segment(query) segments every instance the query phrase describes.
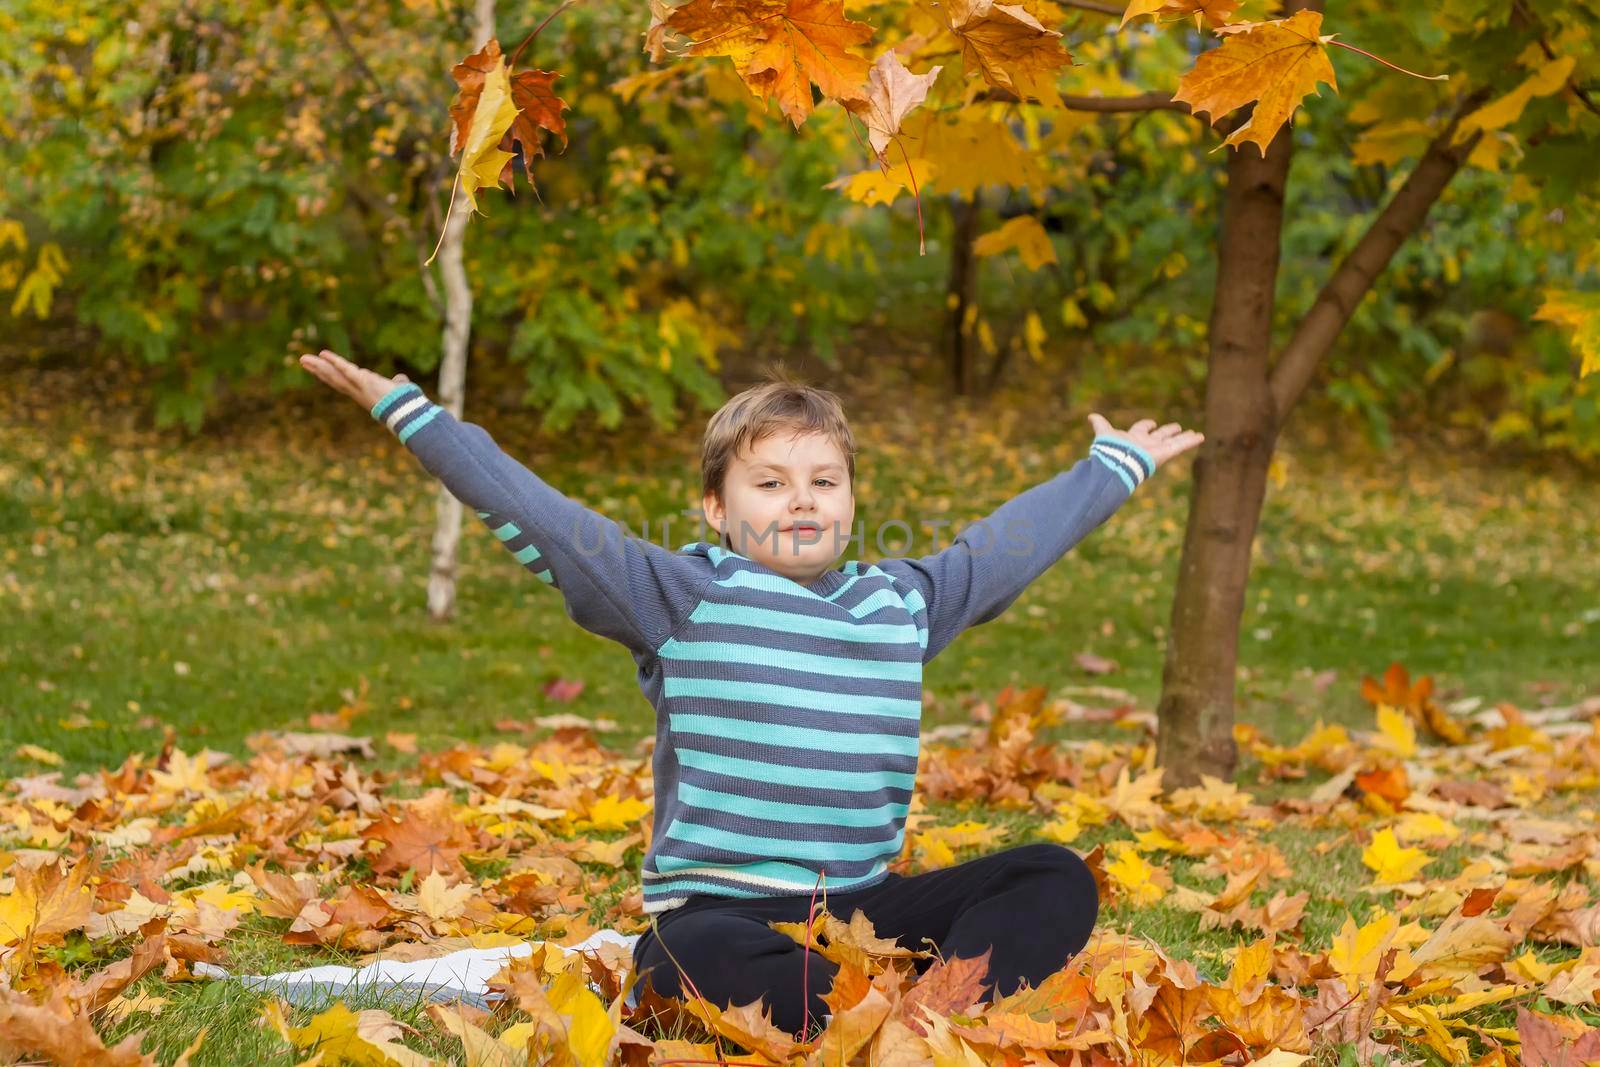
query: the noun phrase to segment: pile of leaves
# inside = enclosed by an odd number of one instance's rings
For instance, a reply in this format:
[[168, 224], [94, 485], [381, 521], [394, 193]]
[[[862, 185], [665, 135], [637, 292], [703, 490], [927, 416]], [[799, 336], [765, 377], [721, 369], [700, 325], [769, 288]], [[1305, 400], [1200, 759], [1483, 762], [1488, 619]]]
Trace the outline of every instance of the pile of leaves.
[[[761, 1002], [723, 1007], [638, 989], [627, 951], [561, 952], [602, 926], [635, 933], [648, 926], [633, 871], [651, 829], [650, 741], [624, 755], [598, 743], [595, 723], [552, 715], [541, 737], [416, 754], [412, 736], [385, 738], [395, 770], [381, 767], [373, 740], [326, 729], [252, 735], [247, 758], [167, 746], [65, 784], [60, 770], [10, 780], [0, 809], [0, 1061], [39, 1055], [72, 1064], [154, 1064], [137, 1030], [108, 1048], [102, 1036], [113, 1024], [160, 1011], [171, 984], [201, 981], [248, 937], [277, 938], [319, 963], [332, 950], [414, 960], [466, 947], [546, 941], [491, 982], [496, 1011], [434, 1004], [425, 1017], [469, 1064], [978, 1064], [1299, 1064], [1340, 1047], [1363, 1063], [1577, 1064], [1599, 1058], [1600, 906], [1591, 884], [1600, 867], [1592, 809], [1577, 806], [1600, 781], [1600, 700], [1536, 712], [1464, 701], [1447, 709], [1397, 667], [1364, 688], [1374, 712], [1371, 731], [1317, 724], [1293, 746], [1238, 729], [1268, 802], [1229, 782], [1164, 790], [1145, 714], [1126, 701], [1102, 708], [1010, 689], [975, 709], [975, 723], [930, 731], [899, 870], [910, 873], [955, 862], [957, 849], [992, 850], [1026, 822], [1041, 837], [1082, 848], [1102, 890], [1103, 920], [1088, 947], [1035, 987], [993, 1000], [983, 994], [987, 959], [943, 959], [878, 938], [864, 915], [817, 914], [782, 930], [839, 966], [827, 1028], [800, 1041], [774, 1027]], [[320, 1063], [421, 1064], [415, 1029], [379, 1009], [306, 1012], [263, 997], [261, 1023]], [[1266, 830], [1358, 843], [1372, 908], [1352, 907], [1326, 949], [1313, 949], [1304, 927], [1313, 893], [1283, 891], [1291, 867]], [[1118, 928], [1117, 916], [1160, 903], [1233, 940], [1226, 960], [1195, 962]], [[1045, 730], [1107, 722], [1113, 739], [1045, 740]], [[1184, 859], [1184, 880], [1224, 880], [1221, 890], [1181, 883], [1169, 868]], [[347, 727], [355, 708], [312, 724]]]

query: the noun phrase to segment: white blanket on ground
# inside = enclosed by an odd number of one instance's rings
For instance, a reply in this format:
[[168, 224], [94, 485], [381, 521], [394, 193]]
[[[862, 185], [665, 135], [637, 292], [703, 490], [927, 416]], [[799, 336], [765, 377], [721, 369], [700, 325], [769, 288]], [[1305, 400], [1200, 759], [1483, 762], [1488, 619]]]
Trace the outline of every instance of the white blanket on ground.
[[[193, 972], [204, 977], [235, 980], [248, 988], [277, 994], [295, 1004], [322, 1003], [341, 996], [360, 996], [365, 1001], [399, 1001], [412, 1003], [423, 1000], [452, 1003], [458, 1000], [486, 1009], [491, 1006], [487, 993], [487, 982], [512, 958], [529, 955], [541, 941], [530, 941], [515, 945], [480, 949], [465, 949], [429, 959], [405, 962], [380, 960], [359, 969], [328, 965], [269, 975], [234, 975], [223, 968], [205, 963], [195, 963]], [[607, 943], [631, 949], [640, 935], [627, 935], [605, 928], [571, 946], [555, 946], [570, 954]], [[633, 991], [629, 991], [628, 1007], [634, 1006]]]

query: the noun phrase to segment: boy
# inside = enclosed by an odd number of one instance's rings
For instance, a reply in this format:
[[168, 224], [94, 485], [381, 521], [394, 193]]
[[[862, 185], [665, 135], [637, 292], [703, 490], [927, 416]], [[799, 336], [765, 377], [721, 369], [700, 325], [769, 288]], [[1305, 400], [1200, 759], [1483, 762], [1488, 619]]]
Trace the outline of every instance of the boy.
[[966, 628], [997, 618], [1034, 579], [1113, 513], [1160, 464], [1201, 443], [1202, 434], [1146, 419], [1121, 432], [1096, 413], [1090, 454], [1070, 469], [1016, 496], [931, 556], [832, 566], [853, 529], [855, 446], [837, 396], [779, 376], [730, 399], [709, 421], [702, 445], [703, 511], [720, 538], [671, 550], [627, 535], [617, 524], [561, 494], [500, 449], [480, 426], [458, 421], [403, 376], [387, 379], [326, 351], [301, 357], [306, 370], [368, 408], [539, 578], [559, 590], [571, 619], [633, 652], [640, 686], [657, 712], [654, 831], [642, 868], [644, 908], [656, 921], [635, 945], [635, 963], [663, 994], [683, 996], [679, 970], [700, 994], [723, 1006], [766, 998], [776, 1026], [795, 1034], [823, 1015], [836, 966], [767, 924], [806, 920], [816, 891], [842, 919], [862, 909], [879, 935], [920, 949], [929, 940], [946, 959], [989, 954], [989, 988], [1003, 996], [1060, 968], [1087, 942], [1099, 908], [1093, 877], [1074, 851], [1035, 843], [909, 878], [887, 870], [900, 851], [917, 768], [923, 667]]

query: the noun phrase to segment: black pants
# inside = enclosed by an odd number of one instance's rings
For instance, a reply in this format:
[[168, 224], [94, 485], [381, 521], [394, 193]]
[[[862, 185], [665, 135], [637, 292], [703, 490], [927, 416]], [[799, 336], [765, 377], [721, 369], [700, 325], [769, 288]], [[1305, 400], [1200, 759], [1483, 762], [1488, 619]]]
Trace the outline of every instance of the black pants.
[[[1077, 853], [1056, 844], [1029, 844], [912, 877], [893, 874], [866, 889], [827, 893], [828, 912], [847, 923], [857, 908], [865, 912], [879, 937], [890, 938], [911, 949], [929, 949], [922, 939], [932, 939], [943, 958], [973, 958], [989, 949], [988, 993], [1008, 996], [1026, 979], [1033, 986], [1058, 969], [1087, 943], [1098, 914], [1098, 894], [1092, 874]], [[685, 903], [660, 915], [655, 930], [645, 930], [634, 947], [635, 964], [661, 994], [688, 998], [693, 995], [679, 984], [678, 966], [707, 1000], [724, 1007], [766, 998], [775, 1026], [798, 1036], [803, 1025], [802, 989], [809, 994], [809, 1020], [818, 1025], [829, 1010], [821, 995], [830, 990], [838, 966], [766, 924], [770, 921], [805, 922], [811, 898], [809, 894], [748, 899], [692, 894]], [[918, 960], [920, 972], [932, 963]]]

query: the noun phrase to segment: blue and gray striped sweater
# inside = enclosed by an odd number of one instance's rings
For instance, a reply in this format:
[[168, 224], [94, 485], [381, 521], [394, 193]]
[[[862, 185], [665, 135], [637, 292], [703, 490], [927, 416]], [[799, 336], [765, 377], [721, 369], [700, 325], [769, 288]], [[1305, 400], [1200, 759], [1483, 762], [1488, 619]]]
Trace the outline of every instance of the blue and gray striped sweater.
[[1126, 439], [1101, 434], [1075, 466], [1020, 494], [930, 556], [844, 563], [805, 586], [722, 546], [697, 540], [673, 551], [638, 537], [558, 491], [501, 449], [481, 426], [458, 420], [409, 382], [387, 393], [371, 410], [465, 506], [470, 507], [523, 566], [562, 594], [567, 614], [582, 627], [627, 646], [638, 665], [638, 683], [656, 711], [653, 833], [641, 870], [646, 913], [681, 906], [692, 894], [745, 897], [810, 893], [819, 882], [838, 892], [879, 882], [900, 851], [917, 771], [923, 666], [967, 628], [996, 618], [1044, 571], [1116, 510], [1156, 467], [1148, 454]]

